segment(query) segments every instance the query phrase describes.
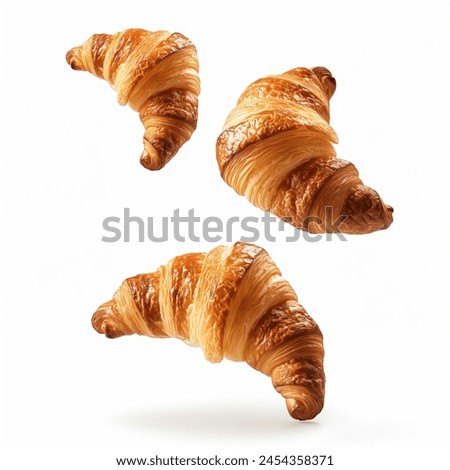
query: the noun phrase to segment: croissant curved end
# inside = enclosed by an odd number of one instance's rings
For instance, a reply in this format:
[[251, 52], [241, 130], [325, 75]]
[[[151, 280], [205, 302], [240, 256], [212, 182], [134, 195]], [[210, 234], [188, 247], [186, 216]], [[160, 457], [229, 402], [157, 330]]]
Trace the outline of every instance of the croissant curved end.
[[310, 420], [316, 417], [321, 411], [323, 407], [323, 400], [320, 399], [309, 393], [305, 392], [301, 400], [299, 399], [290, 398], [286, 399], [286, 404], [288, 411], [292, 418], [299, 420]]
[[322, 85], [326, 91], [329, 99], [331, 99], [336, 89], [336, 81], [329, 70], [324, 67], [314, 67], [312, 70], [319, 79]]
[[98, 333], [103, 334], [109, 338], [115, 338], [125, 335], [122, 331], [116, 327], [114, 321], [115, 315], [116, 301], [113, 299], [101, 305], [96, 311], [93, 316], [91, 321], [93, 327]]
[[160, 157], [159, 153], [157, 151], [148, 141], [144, 139], [144, 149], [142, 153], [140, 158], [140, 162], [146, 169], [151, 170], [159, 170], [164, 167], [165, 163]]
[[393, 215], [394, 209], [390, 206], [385, 204], [379, 194], [371, 188], [363, 185], [358, 185], [350, 191], [341, 214], [345, 217], [339, 228], [341, 232], [352, 234], [362, 234], [369, 233], [380, 230], [386, 229], [393, 223]]
[[67, 52], [66, 56], [66, 60], [67, 62], [73, 70], [81, 70], [83, 69], [82, 65], [82, 61], [79, 55], [79, 53], [80, 47], [75, 47], [73, 48]]

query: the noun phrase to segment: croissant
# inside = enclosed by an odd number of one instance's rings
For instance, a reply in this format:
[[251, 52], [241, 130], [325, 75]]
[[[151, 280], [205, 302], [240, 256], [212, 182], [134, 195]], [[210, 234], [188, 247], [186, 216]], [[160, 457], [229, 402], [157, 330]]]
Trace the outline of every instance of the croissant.
[[392, 207], [385, 205], [378, 193], [363, 184], [354, 165], [347, 161], [336, 158], [336, 153], [332, 144], [338, 141], [336, 133], [329, 124], [329, 101], [335, 90], [336, 83], [329, 70], [323, 67], [310, 68], [296, 68], [279, 75], [269, 76], [258, 80], [248, 86], [227, 118], [223, 130], [216, 142], [216, 155], [222, 178], [238, 193], [245, 196], [257, 207], [267, 210], [298, 228], [311, 233], [340, 232], [351, 234], [361, 234], [387, 228], [392, 222]]
[[125, 280], [110, 300], [99, 307], [93, 316], [92, 323], [94, 329], [110, 338], [134, 334], [160, 338], [169, 337], [178, 338], [193, 346], [200, 346], [206, 359], [211, 362], [220, 362], [224, 357], [233, 361], [244, 361], [257, 370], [271, 377], [275, 388], [285, 399], [291, 417], [301, 420], [313, 419], [323, 408], [325, 380], [323, 365], [324, 350], [321, 331], [314, 321], [297, 301], [297, 296], [265, 250], [253, 244], [238, 242], [231, 246], [219, 246], [206, 253], [192, 253], [176, 257], [152, 273], [138, 275]]
[[150, 170], [158, 170], [165, 166], [185, 142], [189, 140], [197, 125], [198, 109], [198, 97], [200, 92], [199, 69], [196, 48], [190, 40], [181, 34], [164, 31], [153, 32], [140, 29], [129, 29], [112, 35], [106, 34], [95, 34], [82, 45], [71, 49], [65, 57], [72, 69], [88, 71], [98, 77], [107, 80], [117, 93], [119, 105], [128, 104], [139, 113], [141, 121], [145, 128], [144, 139], [144, 148], [141, 158], [141, 165]]

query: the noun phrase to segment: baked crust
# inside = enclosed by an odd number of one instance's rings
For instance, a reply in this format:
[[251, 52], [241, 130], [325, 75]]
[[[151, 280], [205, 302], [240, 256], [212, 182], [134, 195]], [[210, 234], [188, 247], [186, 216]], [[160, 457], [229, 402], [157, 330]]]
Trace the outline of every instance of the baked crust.
[[325, 377], [323, 369], [323, 347], [322, 334], [318, 326], [299, 303], [296, 294], [265, 250], [253, 244], [238, 242], [231, 246], [219, 246], [207, 253], [194, 253], [176, 257], [153, 273], [139, 275], [125, 280], [112, 299], [99, 307], [92, 318], [92, 324], [96, 331], [112, 338], [124, 335], [136, 334], [159, 338], [174, 337], [201, 348], [206, 359], [212, 362], [218, 362], [225, 358], [235, 361], [244, 361], [257, 370], [271, 377], [274, 387], [285, 398], [289, 413], [296, 419], [312, 419], [322, 410], [325, 391]]
[[200, 92], [199, 69], [196, 48], [190, 40], [181, 34], [164, 31], [153, 32], [140, 29], [129, 29], [112, 35], [104, 34], [95, 34], [82, 45], [71, 49], [66, 56], [66, 60], [73, 69], [87, 71], [109, 82], [116, 91], [119, 104], [128, 105], [139, 113], [141, 121], [145, 129], [144, 140], [144, 150], [141, 156], [141, 164], [149, 170], [159, 170], [167, 164], [190, 137], [196, 128], [198, 115], [198, 97]]
[[333, 144], [338, 142], [337, 136], [329, 123], [329, 101], [336, 88], [336, 81], [325, 67], [317, 67], [312, 69], [296, 68], [282, 74], [269, 76], [258, 80], [248, 86], [227, 118], [222, 132], [216, 141], [216, 156], [221, 175], [225, 182], [259, 208], [270, 211], [295, 227], [312, 233], [341, 232], [352, 234], [363, 234], [387, 228], [393, 222], [392, 207], [385, 205], [378, 193], [363, 184], [354, 165], [337, 158]]

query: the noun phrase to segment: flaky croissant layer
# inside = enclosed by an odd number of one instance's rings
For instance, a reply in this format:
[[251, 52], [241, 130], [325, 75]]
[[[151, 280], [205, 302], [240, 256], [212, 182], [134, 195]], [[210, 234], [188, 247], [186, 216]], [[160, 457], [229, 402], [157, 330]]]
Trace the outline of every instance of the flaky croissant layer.
[[321, 330], [298, 302], [296, 294], [265, 250], [255, 245], [238, 242], [231, 246], [219, 246], [207, 253], [192, 253], [174, 258], [154, 272], [129, 278], [124, 281], [111, 300], [100, 306], [93, 316], [92, 323], [96, 331], [110, 338], [134, 334], [160, 338], [169, 337], [178, 338], [190, 344], [201, 348], [206, 359], [212, 362], [218, 362], [225, 358], [235, 361], [244, 361], [257, 370], [271, 377], [275, 388], [285, 399], [288, 410], [292, 417], [300, 420], [313, 419], [321, 410], [324, 402], [325, 382], [323, 367], [324, 352]]
[[109, 82], [116, 91], [120, 105], [128, 104], [139, 113], [141, 121], [145, 128], [144, 141], [144, 150], [141, 156], [141, 164], [149, 170], [159, 170], [176, 154], [181, 146], [190, 138], [196, 127], [198, 114], [198, 97], [200, 92], [199, 69], [196, 48], [190, 40], [181, 34], [164, 31], [153, 32], [140, 29], [130, 29], [113, 34], [95, 34], [82, 45], [71, 49], [66, 56], [66, 60], [73, 69], [87, 71]]
[[297, 68], [284, 73], [259, 79], [247, 87], [226, 120], [223, 130], [217, 140], [216, 155], [222, 177], [229, 185], [259, 208], [270, 211], [298, 228], [312, 233], [341, 232], [352, 234], [367, 233], [387, 228], [392, 222], [392, 208], [385, 205], [378, 193], [363, 184], [354, 165], [338, 158], [332, 144], [337, 143], [337, 135], [329, 124], [329, 101], [335, 90], [336, 81], [325, 67]]

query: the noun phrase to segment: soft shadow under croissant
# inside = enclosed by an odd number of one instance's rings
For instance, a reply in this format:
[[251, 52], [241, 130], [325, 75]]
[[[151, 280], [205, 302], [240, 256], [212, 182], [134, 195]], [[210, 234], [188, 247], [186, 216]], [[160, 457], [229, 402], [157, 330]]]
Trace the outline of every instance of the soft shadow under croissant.
[[293, 418], [301, 420], [313, 419], [323, 408], [325, 388], [325, 378], [323, 368], [324, 353], [322, 335], [318, 326], [298, 302], [295, 293], [265, 250], [255, 245], [238, 242], [231, 246], [219, 246], [207, 253], [193, 253], [176, 257], [152, 273], [139, 275], [125, 280], [114, 295], [113, 299], [100, 306], [93, 316], [92, 323], [96, 331], [111, 338], [134, 334], [160, 338], [169, 337], [178, 338], [190, 344], [201, 348], [206, 359], [212, 362], [219, 362], [224, 358], [236, 361], [244, 361], [257, 370], [271, 377], [274, 387], [285, 398], [288, 411]]
[[217, 140], [216, 155], [222, 177], [236, 192], [247, 197], [255, 206], [271, 212], [295, 227], [312, 233], [341, 232], [352, 234], [363, 234], [387, 228], [392, 222], [392, 208], [384, 204], [377, 192], [363, 184], [354, 165], [348, 161], [337, 159], [333, 143], [337, 143], [337, 135], [329, 124], [329, 101], [335, 90], [336, 81], [324, 66], [311, 69], [297, 68], [284, 73], [259, 79], [247, 87], [226, 120], [223, 130]]
[[199, 69], [196, 48], [190, 40], [181, 34], [164, 31], [153, 32], [140, 29], [129, 29], [112, 35], [106, 34], [95, 34], [82, 45], [71, 49], [65, 57], [72, 69], [88, 71], [98, 77], [107, 80], [118, 94], [118, 102], [122, 105], [128, 104], [139, 113], [141, 121], [145, 128], [144, 141], [144, 150], [141, 156], [141, 164], [149, 170], [160, 170], [174, 156], [185, 142], [189, 140], [197, 125], [198, 109], [198, 97], [200, 92]]

